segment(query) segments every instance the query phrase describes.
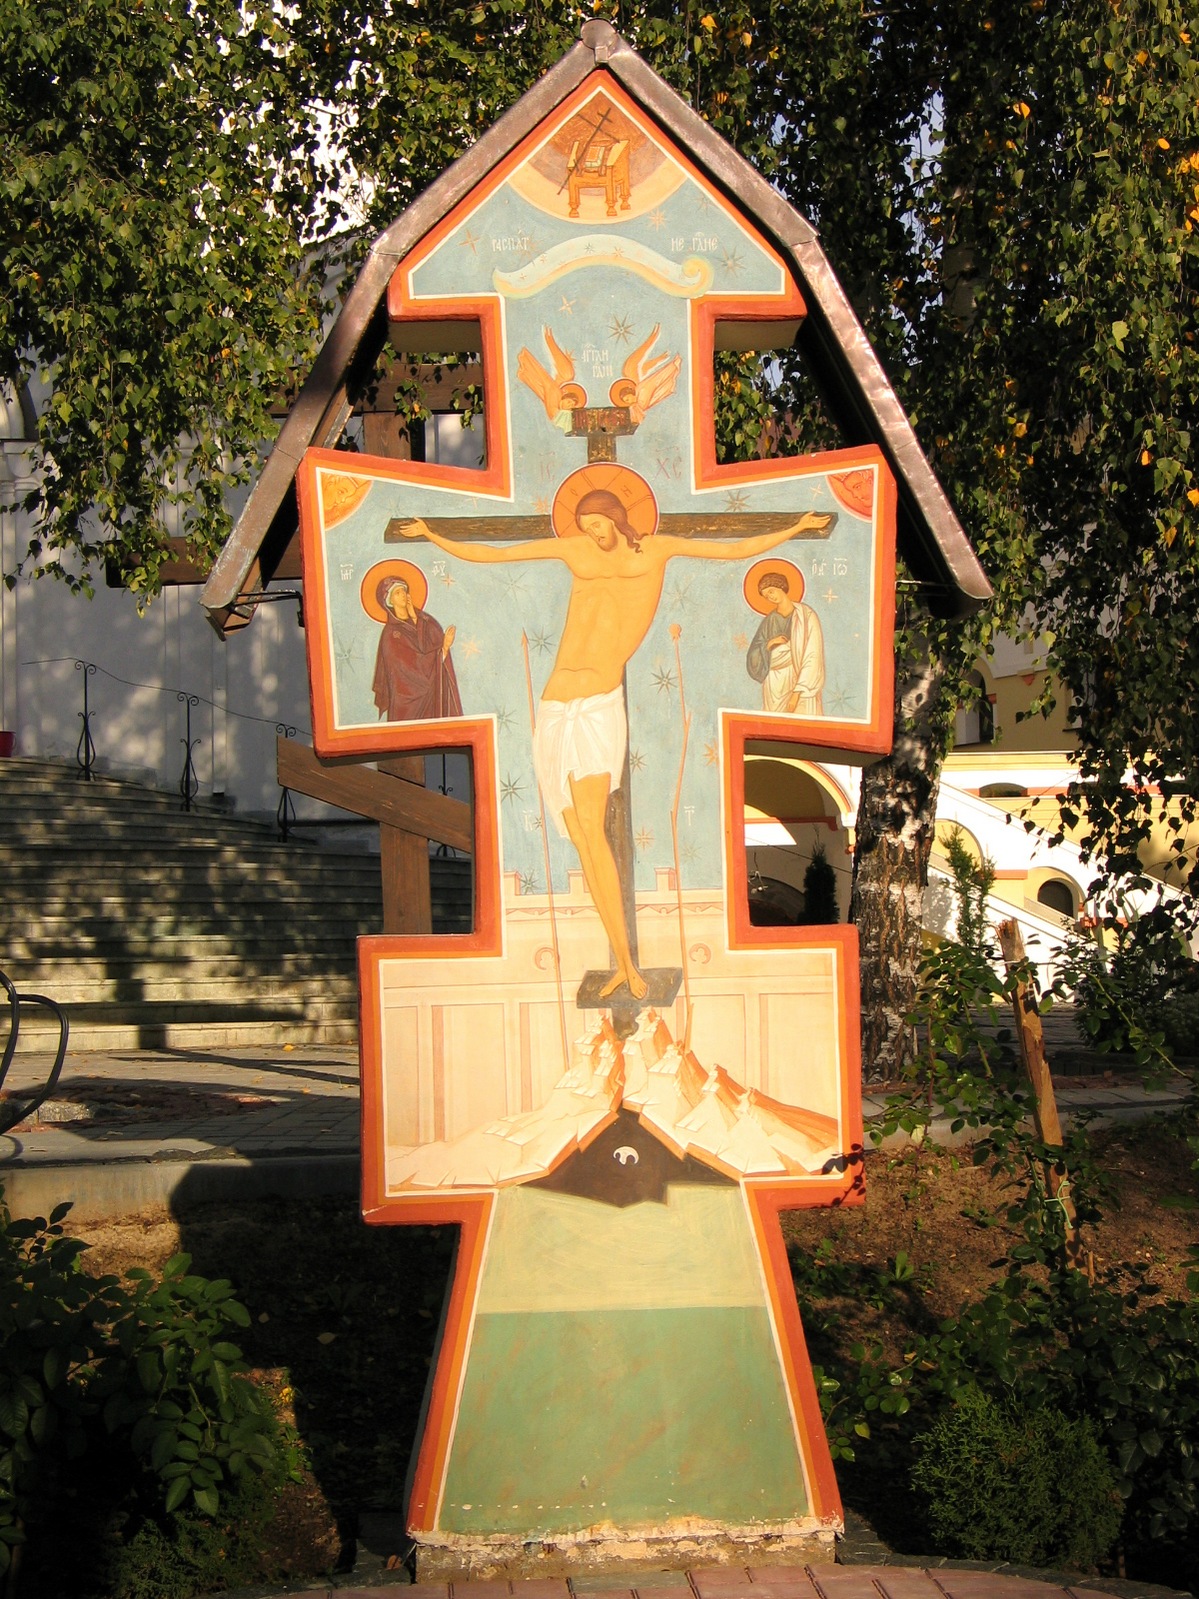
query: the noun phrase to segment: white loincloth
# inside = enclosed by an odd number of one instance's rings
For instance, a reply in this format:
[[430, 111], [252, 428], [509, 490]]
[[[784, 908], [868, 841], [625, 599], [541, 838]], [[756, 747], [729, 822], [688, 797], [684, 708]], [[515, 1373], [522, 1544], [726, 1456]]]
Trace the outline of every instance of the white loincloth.
[[583, 697], [566, 702], [544, 699], [540, 702], [533, 737], [533, 763], [543, 798], [561, 837], [568, 837], [562, 814], [573, 805], [568, 779], [603, 774], [609, 777], [612, 789], [621, 781], [627, 749], [627, 729], [623, 685], [603, 694]]

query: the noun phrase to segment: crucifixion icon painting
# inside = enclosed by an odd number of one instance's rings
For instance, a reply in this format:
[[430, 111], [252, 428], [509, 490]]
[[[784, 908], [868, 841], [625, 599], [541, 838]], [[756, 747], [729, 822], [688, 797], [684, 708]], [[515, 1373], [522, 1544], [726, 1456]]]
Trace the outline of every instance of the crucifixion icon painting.
[[473, 757], [476, 900], [471, 934], [366, 939], [361, 946], [364, 1213], [370, 1222], [458, 1221], [463, 1236], [407, 1513], [419, 1542], [464, 1551], [693, 1536], [802, 1543], [831, 1535], [841, 1516], [777, 1218], [785, 1208], [853, 1202], [862, 1192], [854, 930], [750, 926], [742, 833], [744, 752], [782, 743], [858, 761], [890, 747], [895, 479], [875, 444], [809, 457], [717, 463], [714, 433], [714, 351], [787, 343], [808, 311], [793, 272], [775, 245], [605, 70], [583, 79], [393, 265], [386, 298], [396, 346], [482, 352], [485, 452], [478, 469], [309, 449], [298, 476], [315, 749], [326, 758], [462, 747]]
[[[987, 580], [809, 224], [665, 85], [607, 23], [589, 20], [572, 49], [374, 242], [205, 585], [202, 604], [222, 637], [250, 624], [300, 534], [314, 751], [280, 741], [280, 773], [332, 802], [364, 805], [380, 822], [394, 933], [359, 941], [363, 1216], [368, 1223], [456, 1225], [459, 1245], [406, 1495], [419, 1579], [546, 1574], [638, 1561], [672, 1567], [826, 1553], [843, 1519], [780, 1226], [781, 1212], [862, 1199], [857, 930], [752, 925], [744, 843], [747, 761], [865, 762], [891, 747], [895, 539], [922, 606], [960, 616], [987, 602]], [[818, 455], [719, 460], [714, 432], [729, 352], [795, 347], [848, 447]], [[452, 450], [438, 425], [430, 460], [402, 459], [395, 427], [364, 394], [387, 346], [405, 362], [470, 351], [482, 367], [482, 422]], [[474, 838], [471, 931], [430, 935], [427, 830], [458, 849]], [[422, 751], [467, 752], [472, 805], [418, 788]], [[345, 425], [358, 405], [371, 451], [345, 448]], [[337, 772], [336, 764], [374, 761], [380, 772]]]

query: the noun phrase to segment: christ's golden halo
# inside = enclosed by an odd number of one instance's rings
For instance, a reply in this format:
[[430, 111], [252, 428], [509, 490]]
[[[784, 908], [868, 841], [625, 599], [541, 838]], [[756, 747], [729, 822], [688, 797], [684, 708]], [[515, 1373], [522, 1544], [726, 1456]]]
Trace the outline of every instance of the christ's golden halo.
[[552, 507], [551, 518], [554, 532], [559, 537], [577, 536], [580, 532], [576, 519], [576, 507], [585, 494], [598, 490], [614, 494], [624, 507], [630, 524], [640, 538], [651, 536], [657, 530], [659, 515], [656, 499], [648, 482], [630, 468], [612, 462], [598, 462], [582, 467], [571, 473], [558, 488]]

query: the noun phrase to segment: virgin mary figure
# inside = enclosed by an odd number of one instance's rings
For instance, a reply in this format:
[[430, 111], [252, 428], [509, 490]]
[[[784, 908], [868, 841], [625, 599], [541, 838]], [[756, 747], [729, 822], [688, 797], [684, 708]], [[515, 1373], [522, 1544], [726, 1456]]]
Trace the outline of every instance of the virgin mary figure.
[[407, 581], [393, 574], [380, 580], [375, 595], [387, 618], [378, 645], [373, 683], [374, 699], [381, 718], [394, 722], [461, 716], [462, 704], [450, 652], [456, 631], [452, 625], [445, 631], [429, 613], [414, 604]]

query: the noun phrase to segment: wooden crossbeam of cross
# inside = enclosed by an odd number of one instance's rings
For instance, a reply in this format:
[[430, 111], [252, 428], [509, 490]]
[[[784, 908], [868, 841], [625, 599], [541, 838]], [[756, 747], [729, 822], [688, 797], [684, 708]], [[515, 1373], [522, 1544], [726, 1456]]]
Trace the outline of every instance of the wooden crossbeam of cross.
[[357, 758], [321, 760], [308, 745], [280, 736], [277, 741], [277, 768], [279, 785], [379, 823], [384, 933], [429, 933], [432, 929], [428, 844], [430, 839], [468, 853], [474, 850], [472, 806], [424, 787], [424, 757], [417, 755], [379, 759], [373, 769]]

